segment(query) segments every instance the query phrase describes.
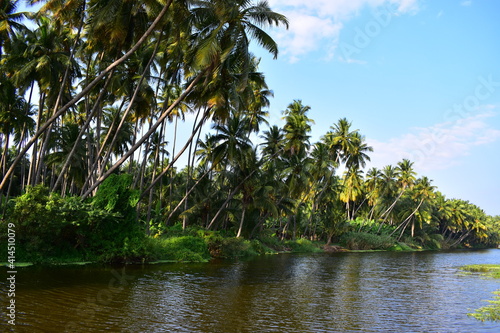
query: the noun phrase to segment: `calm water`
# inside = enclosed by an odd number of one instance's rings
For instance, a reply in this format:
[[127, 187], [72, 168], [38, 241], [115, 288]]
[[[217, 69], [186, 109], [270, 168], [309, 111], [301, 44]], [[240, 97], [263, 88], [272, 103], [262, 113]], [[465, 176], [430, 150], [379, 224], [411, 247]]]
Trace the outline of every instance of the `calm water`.
[[[16, 300], [17, 307], [16, 332], [399, 332], [500, 332], [500, 323], [483, 323], [467, 316], [468, 312], [487, 304], [484, 300], [493, 298], [492, 292], [500, 288], [500, 281], [460, 274], [458, 267], [465, 264], [500, 263], [500, 250], [480, 251], [393, 253], [386, 252], [264, 256], [247, 261], [219, 261], [206, 264], [171, 264], [117, 267], [101, 266], [72, 266], [49, 268], [18, 268]], [[1, 270], [2, 303], [0, 331], [11, 331], [5, 320], [5, 269]]]

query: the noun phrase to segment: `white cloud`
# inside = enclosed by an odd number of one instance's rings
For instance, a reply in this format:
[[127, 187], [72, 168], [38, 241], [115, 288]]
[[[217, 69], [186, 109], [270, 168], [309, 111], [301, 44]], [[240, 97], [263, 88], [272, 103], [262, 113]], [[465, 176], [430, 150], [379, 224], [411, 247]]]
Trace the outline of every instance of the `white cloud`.
[[334, 52], [338, 45], [340, 32], [349, 19], [359, 14], [360, 11], [366, 8], [371, 8], [375, 10], [383, 8], [390, 16], [418, 12], [418, 0], [315, 0], [311, 1], [295, 0], [268, 0], [272, 9], [287, 16], [290, 22], [290, 27], [288, 31], [281, 29], [277, 31], [276, 38], [285, 56], [292, 62], [297, 61], [303, 56], [314, 51], [323, 51], [327, 58], [332, 58]]
[[500, 130], [491, 127], [486, 120], [496, 114], [489, 112], [479, 114], [458, 120], [454, 122], [446, 122], [423, 128], [413, 128], [410, 133], [383, 142], [374, 140], [367, 141], [375, 149], [371, 156], [372, 165], [380, 168], [389, 164], [394, 165], [406, 157], [415, 163], [415, 168], [420, 171], [443, 170], [456, 165], [476, 147], [500, 140]]
[[473, 3], [472, 2], [471, 0], [467, 0], [463, 1], [459, 4], [462, 6], [469, 6]]
[[290, 26], [288, 31], [280, 31], [277, 37], [280, 46], [284, 48], [283, 53], [293, 62], [298, 61], [301, 56], [319, 49], [324, 41], [330, 41], [335, 44], [338, 39], [339, 33], [342, 27], [342, 23], [335, 23], [331, 18], [325, 17], [321, 17], [294, 12], [284, 13], [290, 19]]

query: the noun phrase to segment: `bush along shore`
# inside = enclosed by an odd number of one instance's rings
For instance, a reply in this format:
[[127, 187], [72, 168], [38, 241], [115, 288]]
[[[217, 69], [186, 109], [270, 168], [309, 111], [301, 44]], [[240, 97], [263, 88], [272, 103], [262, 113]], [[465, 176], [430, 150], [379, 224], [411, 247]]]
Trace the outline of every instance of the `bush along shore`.
[[[183, 262], [205, 262], [213, 258], [232, 258], [286, 252], [333, 252], [355, 250], [374, 250], [405, 251], [450, 248], [451, 242], [439, 234], [414, 237], [409, 235], [402, 239], [397, 236], [398, 227], [360, 219], [344, 222], [325, 238], [313, 240], [298, 236], [294, 238], [292, 233], [285, 234], [277, 232], [276, 228], [263, 228], [253, 237], [236, 237], [236, 228], [212, 230], [196, 225], [185, 227], [180, 222], [174, 225], [163, 227], [147, 226], [138, 222], [136, 205], [138, 198], [137, 193], [130, 189], [130, 177], [125, 176], [112, 177], [106, 181], [93, 198], [83, 202], [79, 197], [63, 197], [42, 186], [32, 187], [24, 194], [10, 201], [7, 216], [1, 223], [4, 230], [10, 223], [16, 231], [16, 258], [18, 262], [27, 262], [43, 264], [94, 262], [150, 263], [170, 261]], [[7, 233], [2, 232], [0, 243], [0, 251], [7, 251]], [[7, 253], [2, 253], [3, 258], [7, 258]]]

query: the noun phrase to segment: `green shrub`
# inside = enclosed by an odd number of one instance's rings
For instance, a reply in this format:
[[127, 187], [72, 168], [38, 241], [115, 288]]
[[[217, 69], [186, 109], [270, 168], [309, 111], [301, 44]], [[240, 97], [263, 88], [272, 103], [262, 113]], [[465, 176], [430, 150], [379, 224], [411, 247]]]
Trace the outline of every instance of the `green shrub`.
[[257, 252], [259, 254], [275, 254], [278, 252], [274, 250], [267, 246], [257, 239], [252, 239], [251, 242], [252, 247], [256, 253]]
[[180, 237], [160, 238], [153, 239], [156, 259], [179, 261], [202, 262], [210, 259], [210, 253], [206, 241], [201, 238], [193, 236], [178, 236]]
[[254, 249], [251, 241], [240, 238], [223, 238], [220, 244], [219, 256], [225, 258], [247, 257], [260, 254]]
[[390, 251], [413, 251], [414, 249], [405, 243], [403, 242], [396, 242], [394, 245], [387, 249]]
[[358, 233], [354, 232], [350, 232], [343, 235], [341, 239], [341, 243], [347, 248], [351, 250], [385, 250], [391, 248], [395, 243], [394, 239], [387, 235], [376, 235], [368, 233], [362, 232]]
[[63, 198], [55, 193], [50, 193], [48, 189], [40, 185], [33, 187], [28, 187], [26, 193], [12, 200], [6, 220], [0, 222], [1, 228], [5, 228], [9, 222], [15, 225], [18, 260], [37, 262], [50, 262], [72, 258], [84, 259], [86, 255], [84, 248], [85, 235], [83, 231], [84, 226], [88, 224], [91, 215], [95, 220], [99, 216], [98, 212], [90, 213], [91, 209], [89, 204], [84, 203], [78, 198], [71, 197]]
[[[48, 263], [74, 259], [79, 261], [98, 258], [103, 261], [129, 261], [137, 259], [147, 253], [144, 243], [144, 234], [136, 222], [135, 207], [137, 200], [137, 193], [129, 189], [132, 179], [127, 175], [122, 176], [112, 175], [102, 184], [93, 200], [89, 202], [84, 202], [78, 197], [62, 197], [56, 193], [52, 193], [45, 187], [41, 185], [27, 188], [26, 193], [16, 198], [11, 201], [9, 210], [5, 221], [0, 221], [0, 228], [4, 229], [8, 223], [15, 223], [18, 260]], [[0, 238], [0, 244], [4, 240]]]
[[418, 242], [424, 247], [428, 249], [432, 249], [437, 250], [441, 249], [445, 246], [444, 243], [444, 237], [440, 234], [428, 234], [424, 234], [419, 236], [414, 237], [414, 240]]
[[309, 240], [302, 238], [299, 239], [294, 241], [287, 241], [286, 240], [285, 245], [290, 248], [292, 252], [301, 252], [305, 253], [316, 252], [321, 252], [322, 250], [312, 242]]
[[282, 251], [289, 250], [291, 249], [287, 249], [285, 244], [279, 238], [274, 235], [270, 236], [262, 236], [258, 238], [262, 244], [263, 244], [268, 247], [277, 251]]

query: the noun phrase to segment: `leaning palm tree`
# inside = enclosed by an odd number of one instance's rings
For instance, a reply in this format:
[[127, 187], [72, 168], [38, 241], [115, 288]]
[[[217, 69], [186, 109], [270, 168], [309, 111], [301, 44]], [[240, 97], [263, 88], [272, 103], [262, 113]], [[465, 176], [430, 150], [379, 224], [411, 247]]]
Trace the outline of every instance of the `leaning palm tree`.
[[[229, 70], [236, 65], [240, 72], [238, 85], [244, 83], [248, 75], [248, 70], [251, 59], [249, 48], [250, 41], [249, 34], [259, 44], [276, 57], [278, 53], [277, 45], [271, 37], [261, 29], [261, 26], [269, 26], [282, 24], [289, 25], [285, 17], [272, 11], [266, 2], [261, 2], [254, 6], [248, 1], [244, 0], [236, 1], [202, 1], [196, 2], [195, 7], [191, 9], [192, 14], [191, 19], [196, 30], [191, 37], [193, 42], [187, 56], [188, 61], [184, 72], [189, 75], [188, 82], [183, 94], [162, 113], [156, 122], [131, 149], [91, 186], [83, 196], [89, 195], [107, 176], [115, 171], [128, 157], [132, 155], [186, 96], [196, 88], [200, 91], [196, 94], [204, 100], [206, 105], [211, 105], [214, 91], [210, 88], [221, 86], [227, 87], [228, 82], [220, 82], [231, 76]], [[158, 175], [162, 176], [171, 167], [172, 163]], [[197, 84], [202, 80], [206, 83], [202, 85]], [[233, 86], [238, 86], [230, 81]]]
[[402, 229], [399, 239], [400, 239], [404, 232], [410, 221], [411, 221], [411, 237], [415, 236], [414, 235], [415, 227], [415, 221], [414, 216], [419, 210], [422, 206], [425, 201], [435, 197], [434, 188], [436, 187], [431, 185], [431, 180], [424, 176], [416, 181], [414, 189], [413, 197], [419, 201], [417, 205], [411, 213], [400, 225]]
[[[22, 160], [24, 156], [34, 143], [38, 141], [39, 137], [44, 134], [51, 125], [53, 123], [61, 117], [64, 113], [92, 91], [92, 89], [98, 85], [104, 77], [113, 72], [114, 69], [128, 59], [140, 46], [146, 42], [149, 37], [158, 27], [158, 26], [167, 13], [173, 0], [167, 0], [158, 14], [147, 30], [143, 34], [143, 35], [137, 38], [135, 44], [124, 54], [104, 69], [99, 71], [95, 78], [82, 87], [81, 91], [77, 94], [63, 106], [58, 109], [53, 115], [42, 124], [39, 127], [34, 135], [26, 144], [14, 160], [6, 175], [0, 184], [0, 189], [4, 187], [6, 183], [6, 179], [14, 170], [17, 164]], [[105, 178], [101, 177], [100, 182], [102, 182]], [[90, 190], [92, 191], [98, 184]], [[86, 192], [87, 196], [90, 192]]]
[[86, 169], [87, 165], [86, 161], [87, 151], [85, 145], [77, 145], [78, 149], [74, 152], [71, 151], [79, 134], [79, 126], [74, 123], [68, 123], [56, 129], [57, 133], [54, 133], [55, 140], [51, 143], [51, 152], [45, 156], [46, 164], [50, 167], [53, 174], [58, 176], [62, 171], [62, 167], [70, 155], [69, 164], [64, 172], [63, 178], [62, 191], [61, 191], [64, 195], [67, 191], [75, 193], [74, 188], [81, 188], [86, 174]]
[[370, 211], [368, 215], [368, 219], [371, 220], [373, 217], [377, 204], [380, 200], [381, 182], [382, 174], [380, 170], [374, 167], [367, 171], [365, 179], [365, 183], [364, 187], [365, 187], [367, 194], [367, 204], [371, 207]]
[[386, 218], [405, 192], [407, 189], [411, 189], [414, 185], [416, 173], [413, 169], [413, 162], [407, 159], [404, 159], [398, 163], [396, 167], [397, 177], [397, 185], [400, 189], [400, 192], [392, 204], [382, 213], [380, 217], [386, 216]]

